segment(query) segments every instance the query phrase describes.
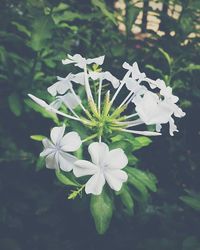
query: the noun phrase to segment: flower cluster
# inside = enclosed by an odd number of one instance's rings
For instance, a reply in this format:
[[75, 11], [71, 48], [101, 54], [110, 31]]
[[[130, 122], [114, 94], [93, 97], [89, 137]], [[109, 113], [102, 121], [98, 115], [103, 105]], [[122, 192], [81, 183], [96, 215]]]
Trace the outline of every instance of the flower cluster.
[[[161, 129], [163, 124], [169, 124], [169, 134], [174, 136], [174, 132], [178, 130], [174, 122], [174, 117], [182, 117], [186, 114], [177, 106], [178, 97], [172, 94], [172, 87], [166, 86], [165, 82], [159, 79], [153, 80], [147, 77], [146, 74], [140, 71], [136, 62], [130, 65], [126, 62], [121, 66], [127, 71], [121, 81], [107, 71], [103, 71], [100, 67], [104, 61], [104, 56], [91, 59], [85, 59], [81, 55], [77, 54], [73, 56], [68, 55], [68, 58], [61, 61], [65, 65], [72, 64], [82, 70], [76, 74], [70, 73], [65, 77], [57, 77], [57, 82], [50, 86], [47, 90], [52, 97], [52, 102], [49, 104], [43, 100], [30, 94], [29, 97], [38, 104], [49, 111], [69, 119], [80, 122], [83, 126], [90, 130], [91, 134], [85, 139], [75, 131], [71, 131], [65, 134], [66, 127], [64, 121], [62, 126], [54, 127], [50, 133], [51, 141], [47, 138], [43, 139], [44, 150], [40, 155], [46, 159], [46, 167], [52, 169], [59, 169], [66, 172], [73, 171], [74, 177], [79, 177], [90, 176], [84, 184], [85, 192], [97, 195], [101, 194], [105, 183], [113, 190], [118, 191], [121, 189], [123, 183], [127, 181], [128, 177], [125, 167], [129, 164], [127, 155], [122, 148], [109, 148], [110, 139], [114, 134], [125, 133], [137, 134], [147, 136], [154, 136], [161, 135]], [[78, 150], [86, 143], [88, 146], [88, 141], [92, 141], [87, 148], [92, 161], [81, 159], [71, 153]], [[151, 125], [151, 131], [135, 130], [131, 128], [142, 125]], [[123, 101], [119, 104], [119, 96], [122, 91], [127, 94]], [[80, 89], [85, 91], [80, 95]], [[110, 84], [111, 88], [107, 89]]]

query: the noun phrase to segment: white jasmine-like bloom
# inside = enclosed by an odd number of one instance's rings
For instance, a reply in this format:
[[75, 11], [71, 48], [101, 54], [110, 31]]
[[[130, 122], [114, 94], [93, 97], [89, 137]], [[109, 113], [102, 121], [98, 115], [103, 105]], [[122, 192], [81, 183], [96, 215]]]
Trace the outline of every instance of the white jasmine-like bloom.
[[141, 85], [141, 84], [140, 80], [135, 80], [134, 78], [128, 77], [130, 78], [127, 78], [125, 83], [128, 90], [132, 91], [133, 93], [141, 95], [145, 93], [147, 90], [147, 88], [145, 86]]
[[45, 157], [46, 163], [46, 167], [50, 169], [61, 169], [64, 171], [71, 171], [74, 166], [74, 162], [78, 159], [76, 157], [70, 154], [69, 153], [69, 152], [73, 152], [78, 150], [80, 147], [82, 143], [80, 137], [77, 132], [70, 132], [64, 135], [65, 128], [64, 124], [62, 127], [54, 127], [51, 131], [50, 135], [51, 141], [47, 138], [43, 139], [44, 150], [40, 153], [40, 156]]
[[120, 83], [120, 81], [114, 76], [109, 72], [108, 71], [102, 72], [94, 72], [90, 71], [89, 74], [90, 77], [94, 80], [100, 79], [102, 82], [102, 80], [106, 80], [110, 82], [114, 88], [118, 88]]
[[63, 64], [73, 64], [78, 67], [80, 68], [84, 68], [87, 64], [91, 64], [94, 63], [98, 65], [102, 65], [105, 57], [106, 56], [102, 56], [95, 58], [90, 59], [90, 58], [87, 59], [83, 57], [79, 54], [74, 54], [76, 55], [72, 56], [68, 54], [68, 58], [63, 60], [62, 61]]
[[137, 80], [141, 82], [146, 77], [145, 73], [141, 73], [138, 66], [137, 62], [135, 62], [131, 65], [126, 62], [124, 62], [122, 66], [123, 68], [128, 70], [124, 77], [122, 81], [126, 81], [127, 78], [131, 77], [132, 79]]
[[47, 90], [52, 96], [56, 96], [57, 94], [61, 94], [61, 95], [66, 93], [72, 86], [71, 79], [72, 81], [73, 75], [74, 74], [69, 73], [71, 74], [69, 74], [64, 78], [57, 76], [57, 79], [58, 81], [49, 87], [48, 86]]
[[75, 166], [73, 170], [75, 176], [78, 177], [90, 175], [92, 176], [88, 181], [85, 186], [85, 190], [87, 194], [91, 193], [95, 195], [101, 194], [104, 185], [105, 185], [106, 181], [113, 190], [118, 191], [121, 189], [123, 183], [126, 182], [128, 177], [126, 172], [122, 170], [128, 163], [127, 157], [122, 149], [118, 148], [110, 151], [107, 145], [103, 143], [94, 142], [89, 145], [88, 150], [92, 160], [91, 162], [84, 160], [79, 160], [75, 162]]
[[62, 96], [57, 96], [55, 101], [53, 101], [50, 105], [56, 109], [59, 109], [63, 103], [67, 108], [72, 109], [72, 110], [75, 109], [79, 104], [80, 106], [81, 101], [79, 96], [73, 96], [75, 95], [69, 92], [68, 93]]
[[178, 131], [176, 126], [174, 123], [174, 119], [171, 117], [173, 114], [178, 117], [182, 117], [186, 114], [174, 103], [178, 101], [176, 96], [172, 95], [171, 89], [172, 88], [168, 87], [164, 89], [166, 90], [161, 91], [164, 98], [164, 99], [160, 98], [157, 94], [147, 91], [144, 93], [143, 97], [139, 96], [138, 96], [132, 100], [136, 106], [135, 110], [141, 119], [145, 124], [150, 125], [155, 124], [156, 126], [156, 131], [160, 131], [162, 127], [161, 124], [169, 123], [169, 127], [170, 135], [173, 135], [175, 131]]
[[72, 89], [72, 82], [78, 83], [82, 85], [84, 85], [84, 74], [85, 73], [81, 72], [76, 74], [69, 73], [65, 78], [57, 76], [57, 79], [58, 81], [49, 87], [48, 86], [47, 90], [52, 96], [56, 96], [58, 94], [64, 95], [67, 91]]

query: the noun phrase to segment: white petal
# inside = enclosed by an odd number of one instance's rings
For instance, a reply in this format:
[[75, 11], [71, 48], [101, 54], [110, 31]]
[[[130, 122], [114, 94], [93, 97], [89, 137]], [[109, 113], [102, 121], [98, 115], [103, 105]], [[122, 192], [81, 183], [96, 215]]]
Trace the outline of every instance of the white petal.
[[54, 146], [51, 141], [47, 138], [44, 138], [42, 141], [44, 147], [47, 148], [53, 148]]
[[160, 132], [162, 127], [162, 125], [160, 124], [156, 124], [156, 132]]
[[50, 169], [59, 169], [58, 161], [58, 157], [57, 153], [52, 153], [48, 155], [45, 160], [46, 162], [46, 167]]
[[88, 194], [92, 193], [92, 194], [96, 195], [100, 195], [102, 191], [103, 187], [105, 184], [105, 179], [102, 173], [98, 173], [94, 175], [88, 180], [88, 182], [86, 184], [85, 188], [85, 192]]
[[173, 118], [170, 118], [169, 123], [169, 131], [171, 136], [174, 136], [174, 132], [178, 132], [177, 126], [175, 125], [174, 120]]
[[54, 150], [56, 149], [51, 148], [47, 148], [43, 150], [40, 154], [41, 157], [44, 157], [56, 151]]
[[58, 109], [61, 107], [63, 100], [62, 102], [62, 98], [58, 97], [57, 96], [56, 100], [49, 104], [49, 105], [55, 109], [59, 110]]
[[57, 92], [62, 95], [66, 93], [71, 87], [72, 86], [71, 83], [66, 80], [67, 81], [63, 81], [59, 82], [59, 84], [57, 86]]
[[62, 65], [63, 64], [65, 65], [70, 64], [75, 62], [69, 59], [63, 59], [62, 61]]
[[105, 56], [102, 56], [94, 58], [90, 59], [89, 57], [86, 61], [88, 65], [89, 64], [94, 63], [98, 65], [102, 65], [104, 61]]
[[89, 175], [93, 175], [97, 173], [99, 168], [94, 164], [88, 161], [84, 160], [79, 160], [75, 162], [75, 165], [73, 169], [73, 172], [76, 177], [86, 176]]
[[39, 98], [31, 94], [28, 94], [29, 97], [35, 102], [41, 106], [45, 108], [48, 108], [49, 106], [46, 102]]
[[62, 150], [64, 151], [71, 152], [75, 151], [79, 149], [82, 143], [81, 139], [78, 133], [76, 132], [70, 132], [68, 133], [61, 139], [60, 144]]
[[89, 153], [91, 157], [93, 163], [97, 165], [102, 165], [104, 162], [108, 152], [109, 152], [109, 148], [108, 147], [105, 143], [94, 142], [90, 144], [88, 148]]
[[174, 107], [175, 105], [174, 110], [174, 114], [175, 116], [180, 118], [185, 116], [186, 114], [187, 113], [183, 112], [181, 108], [179, 108], [175, 103]]
[[60, 142], [60, 141], [64, 134], [65, 129], [65, 125], [64, 125], [60, 127], [56, 127], [52, 128], [50, 135], [52, 142], [56, 145], [57, 143], [57, 146]]
[[56, 96], [57, 92], [57, 87], [59, 82], [57, 82], [55, 83], [49, 87], [48, 86], [47, 90], [52, 96]]
[[121, 148], [116, 148], [118, 149], [114, 149], [110, 151], [107, 155], [107, 157], [105, 161], [106, 167], [107, 168], [117, 169], [121, 169], [125, 167], [128, 163], [128, 159], [124, 152]]
[[126, 172], [121, 170], [117, 170], [113, 169], [114, 170], [108, 169], [104, 172], [105, 178], [108, 184], [113, 190], [118, 191], [121, 189], [123, 183], [127, 181], [128, 177], [127, 173]]
[[90, 71], [89, 73], [89, 77], [91, 77], [91, 79], [96, 80], [104, 76], [104, 72], [102, 73], [101, 71], [100, 73], [98, 72]]
[[76, 162], [77, 158], [74, 156], [64, 152], [59, 152], [59, 157], [58, 155], [60, 169], [62, 169], [64, 171], [68, 172], [72, 170], [75, 165], [73, 164]]
[[120, 81], [114, 76], [109, 72], [107, 70], [104, 74], [104, 78], [112, 83], [112, 84], [114, 88], [118, 88], [120, 84]]
[[71, 109], [73, 109], [77, 107], [81, 102], [80, 97], [76, 95], [77, 96], [73, 96], [75, 95], [69, 92], [67, 94], [62, 97], [62, 100], [66, 106], [67, 107]]
[[86, 84], [85, 83], [85, 76], [84, 72], [80, 72], [80, 73], [75, 74], [72, 80], [73, 82], [78, 83], [82, 85]]

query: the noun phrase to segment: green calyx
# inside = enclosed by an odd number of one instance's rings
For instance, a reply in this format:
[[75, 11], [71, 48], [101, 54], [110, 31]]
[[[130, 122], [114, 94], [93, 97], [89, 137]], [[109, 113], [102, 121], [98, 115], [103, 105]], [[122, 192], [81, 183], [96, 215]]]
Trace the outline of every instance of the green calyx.
[[81, 118], [82, 123], [93, 131], [95, 136], [99, 138], [106, 135], [110, 134], [115, 130], [117, 130], [125, 127], [118, 122], [125, 120], [125, 116], [121, 116], [121, 114], [126, 108], [126, 106], [123, 106], [114, 110], [112, 110], [111, 105], [109, 92], [108, 92], [105, 97], [101, 110], [97, 108], [96, 104], [92, 101], [90, 99], [89, 104], [89, 109], [88, 113], [91, 114], [86, 118]]

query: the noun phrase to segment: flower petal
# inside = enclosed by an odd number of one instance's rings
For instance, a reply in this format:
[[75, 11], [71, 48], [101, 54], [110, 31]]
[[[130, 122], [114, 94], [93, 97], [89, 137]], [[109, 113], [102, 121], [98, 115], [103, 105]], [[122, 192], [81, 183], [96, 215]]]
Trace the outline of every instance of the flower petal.
[[62, 150], [65, 151], [69, 152], [73, 152], [79, 149], [82, 143], [81, 139], [78, 133], [76, 132], [70, 132], [68, 133], [61, 139], [60, 144]]
[[60, 127], [56, 127], [52, 128], [50, 135], [52, 141], [55, 145], [60, 143], [60, 141], [64, 134], [65, 129], [65, 125], [64, 125]]
[[53, 148], [54, 146], [51, 141], [47, 138], [44, 138], [42, 141], [44, 147], [47, 148]]
[[31, 94], [28, 94], [29, 97], [35, 102], [39, 105], [43, 107], [44, 108], [48, 109], [49, 107], [49, 105], [43, 100]]
[[98, 171], [98, 167], [94, 164], [88, 161], [84, 160], [79, 160], [75, 162], [75, 165], [73, 169], [73, 172], [76, 177], [86, 176], [89, 175], [93, 175], [97, 173]]
[[112, 83], [112, 84], [114, 88], [118, 88], [120, 84], [120, 81], [114, 76], [109, 72], [107, 70], [104, 74], [104, 78]]
[[105, 178], [108, 184], [113, 190], [118, 191], [121, 189], [123, 183], [127, 181], [128, 177], [127, 173], [125, 171], [112, 169], [106, 169], [105, 174], [104, 172]]
[[175, 125], [174, 120], [175, 119], [171, 118], [169, 120], [169, 131], [171, 136], [174, 136], [174, 132], [178, 132], [177, 126]]
[[59, 157], [58, 155], [60, 169], [62, 169], [62, 170], [67, 172], [71, 171], [74, 167], [75, 166], [74, 164], [77, 160], [78, 159], [74, 156], [64, 152], [59, 152]]
[[114, 149], [110, 151], [107, 155], [107, 157], [105, 161], [106, 166], [106, 170], [108, 168], [117, 169], [121, 169], [125, 167], [128, 163], [128, 159], [124, 152], [121, 148], [116, 148], [118, 149]]
[[102, 165], [105, 159], [108, 152], [109, 152], [109, 148], [108, 147], [105, 143], [94, 142], [90, 144], [88, 148], [89, 153], [91, 157], [93, 163], [97, 165]]
[[49, 87], [48, 86], [47, 90], [52, 96], [56, 96], [57, 92], [57, 87], [59, 82], [57, 82], [55, 83]]
[[90, 59], [89, 57], [86, 61], [88, 65], [89, 64], [94, 63], [98, 65], [102, 65], [104, 61], [105, 56], [102, 56], [94, 58]]
[[86, 184], [85, 188], [85, 192], [88, 194], [92, 193], [92, 194], [96, 195], [100, 195], [102, 191], [103, 187], [105, 184], [105, 179], [102, 173], [99, 172], [97, 173], [90, 178]]
[[77, 96], [73, 96], [75, 95], [69, 92], [65, 95], [63, 97], [62, 95], [62, 100], [66, 106], [67, 107], [71, 109], [73, 109], [77, 107], [81, 102], [80, 97], [76, 95]]
[[40, 157], [44, 157], [56, 151], [52, 148], [46, 148], [40, 153]]
[[74, 75], [73, 74], [73, 78], [72, 81], [79, 84], [84, 85], [85, 83], [85, 73], [83, 72], [79, 72], [81, 73], [78, 73]]
[[61, 106], [63, 101], [62, 100], [60, 97], [57, 97], [56, 100], [55, 99], [52, 103], [48, 104], [55, 109], [57, 109], [58, 110]]
[[46, 167], [49, 169], [59, 169], [58, 161], [58, 157], [57, 153], [52, 153], [48, 155], [45, 160], [46, 162]]

